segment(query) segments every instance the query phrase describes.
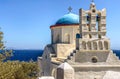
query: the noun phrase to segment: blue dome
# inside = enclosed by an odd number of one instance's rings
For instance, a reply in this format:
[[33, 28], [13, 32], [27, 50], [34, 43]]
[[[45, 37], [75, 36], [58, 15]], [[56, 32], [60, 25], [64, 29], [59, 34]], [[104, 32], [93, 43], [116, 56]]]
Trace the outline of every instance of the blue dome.
[[65, 15], [59, 19], [56, 23], [57, 24], [79, 24], [79, 16], [75, 14], [71, 13], [69, 13]]

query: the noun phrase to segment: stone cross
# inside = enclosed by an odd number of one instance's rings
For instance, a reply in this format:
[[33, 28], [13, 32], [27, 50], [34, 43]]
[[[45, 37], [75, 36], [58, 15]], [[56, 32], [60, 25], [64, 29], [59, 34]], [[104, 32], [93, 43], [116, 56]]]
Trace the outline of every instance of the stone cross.
[[71, 6], [68, 8], [69, 12], [73, 11], [72, 10], [72, 7]]
[[94, 0], [91, 1], [94, 2]]

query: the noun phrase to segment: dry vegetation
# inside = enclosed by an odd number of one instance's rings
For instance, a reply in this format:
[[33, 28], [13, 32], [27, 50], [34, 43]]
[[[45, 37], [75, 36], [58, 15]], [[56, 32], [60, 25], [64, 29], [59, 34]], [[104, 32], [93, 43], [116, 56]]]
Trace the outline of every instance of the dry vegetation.
[[2, 31], [1, 33], [0, 31], [0, 79], [36, 79], [37, 74], [38, 70], [38, 67], [37, 62], [31, 62], [33, 61], [28, 62], [24, 62], [14, 61], [8, 61], [4, 62], [5, 59], [11, 56], [12, 50], [7, 51], [6, 49], [5, 51], [5, 47], [2, 41], [3, 35]]
[[37, 74], [38, 70], [37, 63], [35, 62], [26, 62], [12, 61], [9, 61], [5, 62], [0, 62], [0, 79], [36, 79]]

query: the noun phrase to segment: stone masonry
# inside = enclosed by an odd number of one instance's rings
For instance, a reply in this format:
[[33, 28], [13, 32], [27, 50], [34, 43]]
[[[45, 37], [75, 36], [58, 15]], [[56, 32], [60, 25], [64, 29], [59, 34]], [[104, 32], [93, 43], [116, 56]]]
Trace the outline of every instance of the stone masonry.
[[[94, 2], [91, 2], [89, 10], [85, 10], [81, 9], [79, 10], [79, 14], [80, 20], [79, 24], [71, 24], [55, 25], [51, 27], [52, 35], [52, 44], [47, 45], [44, 50], [42, 57], [38, 57], [38, 63], [41, 70], [40, 71], [39, 76], [42, 77], [38, 79], [53, 79], [54, 76], [54, 79], [120, 79], [120, 61], [118, 57], [113, 52], [110, 48], [110, 40], [106, 35], [107, 30], [106, 27], [106, 10], [105, 8], [101, 10], [97, 10], [96, 6]], [[48, 78], [43, 78], [45, 77], [50, 77]]]

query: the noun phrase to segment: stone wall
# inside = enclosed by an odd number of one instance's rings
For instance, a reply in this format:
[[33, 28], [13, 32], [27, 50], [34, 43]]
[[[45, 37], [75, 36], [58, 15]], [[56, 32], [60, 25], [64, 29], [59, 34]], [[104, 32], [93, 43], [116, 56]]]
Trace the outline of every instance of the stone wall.
[[74, 75], [74, 70], [71, 66], [70, 64], [69, 66], [69, 64], [65, 62], [66, 63], [62, 63], [62, 64], [58, 66], [57, 71], [57, 79], [75, 79], [74, 77], [75, 73]]
[[67, 56], [69, 56], [71, 52], [75, 49], [75, 45], [73, 44], [54, 44], [53, 46], [57, 55], [57, 58], [65, 58], [66, 60]]
[[62, 26], [57, 26], [53, 28], [51, 28], [51, 36], [52, 40], [51, 38], [52, 44], [60, 43], [67, 44], [75, 44], [75, 41], [76, 35], [79, 31], [78, 32], [79, 26], [80, 25], [66, 25], [68, 26], [64, 25], [60, 25]]
[[109, 54], [109, 51], [78, 51], [75, 55], [75, 62], [81, 62], [79, 63], [89, 62], [93, 62], [94, 64], [94, 61], [99, 62], [106, 62]]
[[[119, 73], [120, 69], [120, 65], [73, 65], [72, 67], [74, 68], [75, 72], [87, 72], [92, 71], [96, 72], [105, 71], [118, 71]], [[104, 64], [104, 63], [103, 62], [103, 64]]]

